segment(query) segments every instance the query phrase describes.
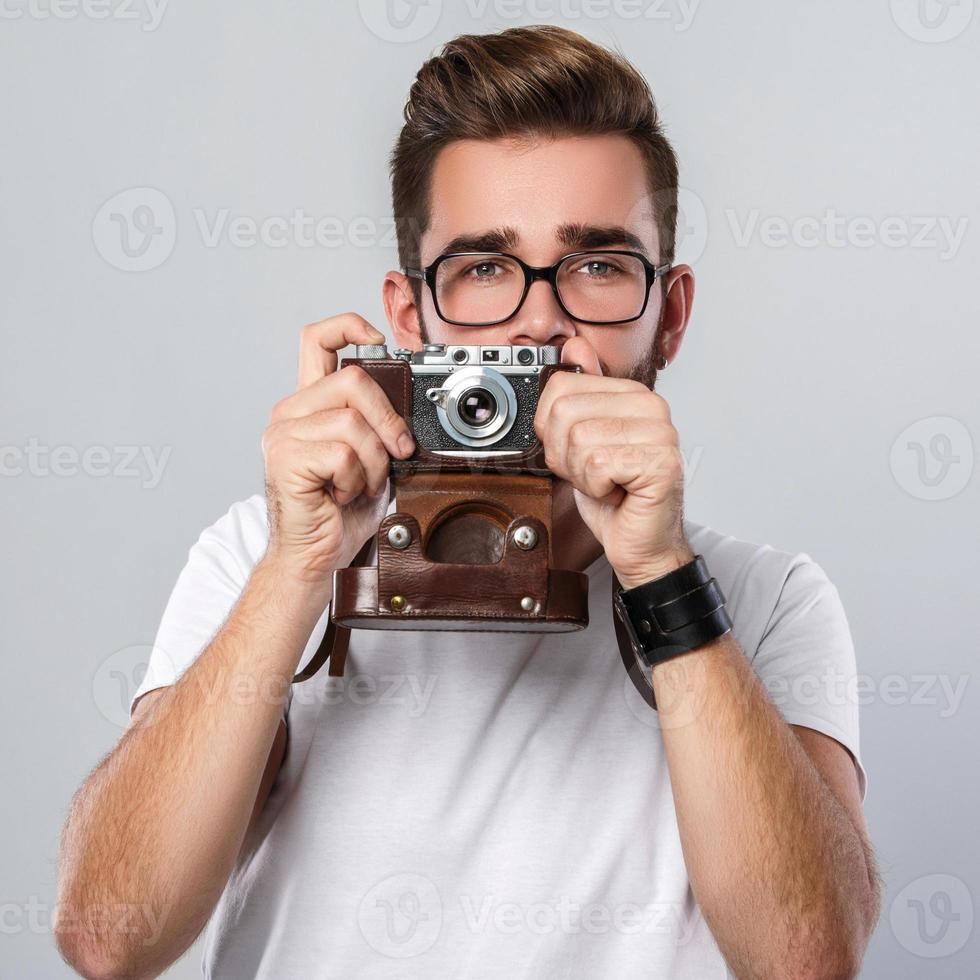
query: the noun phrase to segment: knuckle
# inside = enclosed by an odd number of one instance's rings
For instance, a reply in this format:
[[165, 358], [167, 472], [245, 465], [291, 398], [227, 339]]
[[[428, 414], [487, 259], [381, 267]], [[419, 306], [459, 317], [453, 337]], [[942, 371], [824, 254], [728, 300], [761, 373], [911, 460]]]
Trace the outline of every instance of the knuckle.
[[568, 431], [567, 437], [568, 445], [572, 448], [580, 448], [587, 442], [588, 430], [588, 421], [579, 421], [572, 424]]
[[266, 460], [270, 459], [274, 451], [275, 441], [275, 437], [270, 427], [263, 432], [261, 439], [261, 450], [263, 455]]
[[388, 453], [381, 439], [374, 432], [363, 442], [365, 454], [373, 463], [381, 463], [382, 459], [386, 465], [389, 457]]
[[606, 455], [604, 451], [600, 449], [594, 449], [586, 454], [585, 461], [585, 467], [588, 472], [594, 473], [601, 472], [605, 466], [606, 460]]
[[345, 426], [349, 426], [353, 429], [361, 429], [364, 423], [364, 419], [361, 413], [357, 408], [350, 406], [346, 406], [335, 410], [335, 415]]
[[661, 419], [657, 419], [645, 426], [649, 436], [649, 440], [658, 445], [673, 446], [679, 444], [679, 435], [676, 429], [668, 420]]
[[356, 388], [364, 388], [373, 381], [367, 371], [360, 364], [348, 364], [341, 369], [340, 374], [345, 376], [346, 382]]
[[328, 321], [318, 321], [305, 324], [300, 331], [301, 343], [308, 344], [316, 342], [324, 326]]
[[548, 377], [547, 386], [551, 393], [557, 396], [563, 392], [570, 382], [575, 373], [570, 370], [556, 370]]
[[658, 392], [651, 391], [650, 394], [655, 410], [664, 418], [669, 420], [671, 416], [669, 404]]
[[572, 402], [570, 394], [559, 394], [552, 402], [550, 411], [550, 415], [553, 420], [560, 424], [568, 417], [572, 407]]
[[672, 483], [683, 476], [683, 462], [680, 452], [674, 447], [664, 447], [655, 454], [655, 463], [657, 472]]
[[276, 432], [263, 439], [263, 450], [267, 469], [271, 472], [276, 472], [287, 469], [290, 455], [290, 440], [280, 432]]
[[286, 417], [289, 398], [288, 396], [281, 399], [273, 405], [270, 414], [270, 425], [274, 424]]
[[262, 433], [261, 442], [263, 453], [268, 456], [270, 454], [277, 451], [282, 441], [284, 426], [282, 422], [271, 422]]
[[356, 452], [351, 445], [345, 442], [338, 442], [334, 444], [334, 451], [338, 459], [338, 464], [348, 469], [353, 466], [357, 460], [357, 456]]

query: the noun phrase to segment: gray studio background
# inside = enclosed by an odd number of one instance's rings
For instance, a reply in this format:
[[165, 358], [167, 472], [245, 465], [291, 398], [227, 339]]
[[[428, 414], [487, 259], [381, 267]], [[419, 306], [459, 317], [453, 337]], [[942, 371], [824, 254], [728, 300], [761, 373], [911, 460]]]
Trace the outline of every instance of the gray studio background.
[[[649, 77], [682, 162], [681, 258], [694, 262], [699, 286], [688, 343], [662, 381], [689, 458], [688, 516], [743, 538], [813, 555], [841, 589], [865, 679], [861, 745], [870, 780], [866, 811], [888, 889], [863, 976], [874, 978], [964, 978], [980, 959], [973, 919], [980, 879], [976, 747], [978, 743], [977, 629], [978, 481], [972, 454], [980, 429], [977, 389], [980, 236], [977, 173], [980, 24], [972, 0], [730, 4], [712, 0], [468, 0], [461, 2], [219, 4], [3, 0], [0, 10], [0, 237], [2, 580], [3, 805], [0, 809], [0, 975], [27, 979], [70, 976], [50, 941], [57, 838], [72, 791], [120, 735], [126, 705], [188, 546], [235, 501], [261, 489], [260, 435], [270, 408], [293, 384], [298, 331], [306, 321], [354, 309], [381, 325], [380, 277], [396, 263], [385, 163], [417, 65], [450, 35], [551, 20], [621, 48]], [[198, 976], [199, 944], [167, 976]]]

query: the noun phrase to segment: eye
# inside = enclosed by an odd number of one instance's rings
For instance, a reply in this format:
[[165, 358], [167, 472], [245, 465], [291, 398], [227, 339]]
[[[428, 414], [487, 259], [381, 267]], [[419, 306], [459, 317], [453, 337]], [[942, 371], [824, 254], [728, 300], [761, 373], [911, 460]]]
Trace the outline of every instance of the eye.
[[573, 271], [584, 274], [587, 278], [596, 279], [606, 279], [614, 277], [623, 270], [613, 261], [605, 257], [597, 257], [584, 258]]
[[465, 270], [464, 275], [469, 278], [484, 279], [490, 279], [499, 275], [501, 271], [501, 267], [498, 263], [488, 260], [484, 260], [473, 264]]

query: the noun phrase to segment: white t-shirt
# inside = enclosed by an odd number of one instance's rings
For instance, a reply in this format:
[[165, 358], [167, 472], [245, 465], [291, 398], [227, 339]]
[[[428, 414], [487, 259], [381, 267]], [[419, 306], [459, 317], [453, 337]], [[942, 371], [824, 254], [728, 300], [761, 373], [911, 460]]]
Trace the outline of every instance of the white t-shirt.
[[[287, 753], [269, 800], [208, 925], [203, 975], [232, 980], [243, 978], [441, 978], [490, 980], [659, 977], [674, 980], [724, 980], [728, 971], [691, 891], [682, 853], [658, 717], [634, 689], [618, 654], [611, 609], [611, 568], [603, 555], [589, 567], [590, 626], [574, 634], [353, 631], [344, 678], [330, 678], [326, 669], [290, 691]], [[845, 695], [856, 673], [851, 637], [837, 591], [811, 558], [758, 547], [687, 522], [689, 543], [705, 560], [727, 598], [736, 637], [788, 722], [813, 728], [841, 742], [856, 759], [863, 797], [867, 781], [860, 762], [856, 698]], [[173, 682], [216, 634], [267, 546], [265, 500], [255, 496], [233, 506], [193, 547], [166, 609], [146, 676], [135, 696]], [[312, 656], [327, 625], [324, 612], [300, 663]]]

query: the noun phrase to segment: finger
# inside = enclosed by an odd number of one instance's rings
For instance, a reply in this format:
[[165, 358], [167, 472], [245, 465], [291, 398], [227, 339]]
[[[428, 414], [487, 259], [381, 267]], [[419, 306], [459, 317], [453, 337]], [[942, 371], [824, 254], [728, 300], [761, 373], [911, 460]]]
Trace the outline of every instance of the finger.
[[651, 422], [648, 418], [616, 416], [581, 418], [569, 426], [565, 433], [566, 454], [569, 459], [596, 446], [606, 446], [618, 444], [633, 445], [675, 445], [677, 441], [676, 430], [667, 422]]
[[280, 402], [273, 410], [273, 421], [302, 417], [323, 410], [349, 407], [357, 409], [381, 440], [390, 456], [405, 458], [414, 451], [414, 441], [405, 419], [396, 411], [380, 385], [359, 365], [349, 365], [338, 372], [314, 382]]
[[635, 380], [568, 372], [555, 372], [549, 376], [540, 395], [535, 415], [535, 431], [541, 439], [541, 434], [538, 430], [538, 423], [544, 423], [549, 415], [553, 403], [567, 394], [580, 394], [595, 392], [610, 394], [621, 393], [649, 393], [648, 387]]
[[611, 445], [595, 447], [583, 454], [579, 463], [568, 479], [578, 490], [595, 499], [603, 499], [615, 493], [617, 486], [628, 493], [652, 500], [666, 499], [683, 480], [683, 465], [678, 447], [662, 446]]
[[[569, 475], [569, 482], [585, 485], [590, 469], [597, 462], [593, 457], [594, 450], [605, 450], [625, 456], [626, 463], [644, 463], [649, 466], [648, 473], [652, 478], [658, 464], [664, 457], [670, 458], [678, 448], [677, 431], [668, 423], [650, 423], [640, 418], [584, 419], [569, 428], [562, 467]], [[602, 496], [610, 492], [604, 483], [594, 489]], [[605, 474], [613, 471], [599, 471]]]
[[325, 487], [339, 507], [358, 497], [367, 485], [367, 478], [357, 454], [350, 445], [342, 442], [313, 442], [297, 439], [290, 442], [290, 450], [294, 474], [309, 487]]
[[310, 442], [345, 442], [355, 451], [365, 474], [368, 494], [375, 497], [385, 489], [390, 469], [390, 458], [380, 438], [356, 408], [326, 410], [283, 423], [291, 437]]
[[576, 364], [582, 368], [583, 373], [600, 376], [603, 374], [597, 352], [585, 337], [575, 336], [566, 341], [561, 350], [561, 364]]
[[[669, 415], [665, 410], [666, 403], [646, 388], [639, 386], [623, 391], [604, 390], [567, 393], [552, 400], [541, 423], [540, 435], [547, 459], [560, 463], [567, 453], [570, 430], [587, 419], [635, 419], [640, 428], [669, 424]], [[614, 422], [608, 421], [607, 426], [614, 427]], [[539, 431], [536, 419], [535, 431]]]
[[303, 388], [336, 371], [338, 361], [336, 352], [351, 344], [378, 344], [386, 342], [384, 336], [365, 319], [356, 313], [345, 313], [307, 325], [301, 333], [298, 378], [298, 388]]

